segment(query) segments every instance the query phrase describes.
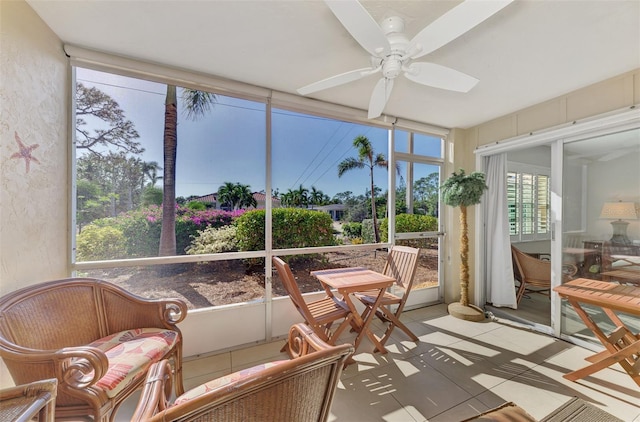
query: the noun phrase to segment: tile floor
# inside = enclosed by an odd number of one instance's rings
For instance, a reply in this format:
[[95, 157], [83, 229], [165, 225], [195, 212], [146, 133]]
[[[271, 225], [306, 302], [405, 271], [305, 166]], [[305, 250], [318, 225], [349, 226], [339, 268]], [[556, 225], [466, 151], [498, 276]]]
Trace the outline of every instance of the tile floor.
[[[458, 421], [510, 401], [515, 402], [537, 419], [542, 418], [575, 395], [625, 421], [640, 422], [640, 389], [619, 366], [608, 368], [578, 382], [566, 381], [561, 375], [585, 365], [584, 358], [592, 352], [551, 337], [538, 334], [505, 320], [497, 320], [478, 323], [464, 321], [448, 316], [445, 304], [405, 312], [402, 319], [420, 339], [418, 343], [411, 342], [400, 330], [396, 330], [387, 344], [390, 353], [383, 355], [367, 353], [373, 346], [363, 341], [355, 357], [357, 364], [350, 365], [343, 373], [333, 404], [330, 421], [356, 422], [361, 421]], [[210, 379], [266, 361], [285, 358], [279, 351], [284, 343], [279, 341], [213, 356], [185, 361], [185, 384], [188, 389]], [[123, 405], [117, 416], [118, 421], [127, 421], [138, 399], [133, 398]]]

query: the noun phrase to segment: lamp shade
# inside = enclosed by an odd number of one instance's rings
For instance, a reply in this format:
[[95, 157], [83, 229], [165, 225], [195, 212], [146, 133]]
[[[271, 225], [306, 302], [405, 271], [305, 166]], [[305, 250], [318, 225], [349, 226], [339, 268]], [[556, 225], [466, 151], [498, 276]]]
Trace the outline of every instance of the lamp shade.
[[600, 216], [601, 219], [633, 220], [638, 218], [636, 210], [635, 203], [631, 202], [606, 202], [603, 206]]

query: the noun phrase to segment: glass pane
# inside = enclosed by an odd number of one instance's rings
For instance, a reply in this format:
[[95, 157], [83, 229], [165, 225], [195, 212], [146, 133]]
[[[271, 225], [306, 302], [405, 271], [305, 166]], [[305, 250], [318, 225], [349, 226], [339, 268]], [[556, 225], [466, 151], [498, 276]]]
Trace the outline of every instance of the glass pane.
[[[439, 232], [439, 188], [441, 184], [441, 171], [440, 166], [414, 162], [398, 161], [403, 178], [396, 178], [396, 237], [395, 244], [421, 248], [419, 270], [424, 272], [416, 278], [414, 289], [427, 288], [438, 286], [439, 242], [439, 236], [426, 237], [419, 235], [410, 235], [406, 233]], [[424, 298], [423, 301], [437, 300], [437, 298]], [[383, 225], [385, 231], [387, 226]]]
[[[563, 168], [563, 256], [564, 270], [563, 281], [578, 277], [598, 280], [609, 283], [624, 284], [637, 287], [640, 283], [640, 221], [631, 214], [624, 219], [612, 218], [602, 212], [605, 205], [630, 204], [630, 209], [638, 211], [640, 184], [640, 129], [627, 131], [565, 144]], [[562, 302], [562, 333], [576, 336], [600, 344], [575, 311], [567, 302]], [[614, 327], [607, 315], [600, 308], [585, 306], [586, 311], [604, 332], [609, 334]], [[640, 330], [640, 318], [623, 314], [619, 316], [634, 333]]]
[[[411, 214], [432, 216], [436, 222], [439, 214], [439, 188], [441, 183], [440, 172], [440, 166], [419, 163], [415, 163], [400, 161], [398, 164], [400, 171], [401, 177], [396, 178], [396, 214]], [[437, 231], [437, 222], [436, 227], [432, 230], [421, 230], [424, 231]]]
[[[324, 289], [319, 281], [311, 275], [312, 271], [336, 268], [362, 267], [382, 273], [388, 256], [387, 250], [344, 250], [339, 252], [332, 252], [320, 254], [301, 255], [281, 257], [288, 263], [293, 273], [301, 293], [313, 292]], [[437, 286], [438, 274], [438, 265], [437, 254], [426, 252], [420, 254], [413, 289]], [[274, 296], [286, 296], [287, 293], [278, 274], [274, 268], [273, 281], [273, 288]]]
[[[87, 261], [264, 249], [264, 238], [247, 242], [236, 232], [235, 221], [242, 214], [264, 208], [266, 132], [265, 104], [176, 87], [112, 74], [77, 68], [76, 118], [77, 220], [77, 261]], [[164, 106], [170, 96], [175, 96], [177, 105], [176, 113]], [[164, 195], [175, 196], [175, 202], [163, 210]], [[176, 153], [174, 161], [168, 154], [173, 147]], [[175, 167], [175, 177], [166, 170]], [[175, 217], [162, 218], [175, 212]], [[175, 129], [175, 136], [171, 137], [171, 128]]]
[[443, 149], [443, 139], [437, 136], [428, 135], [417, 133], [413, 133], [413, 143], [410, 142], [409, 132], [401, 130], [395, 130], [395, 152], [412, 153], [416, 155], [426, 156], [436, 158], [444, 158]]
[[[281, 207], [314, 210], [328, 213], [334, 221], [334, 228], [341, 242], [349, 244], [376, 243], [375, 231], [373, 225], [373, 208], [379, 226], [387, 211], [388, 175], [387, 162], [388, 130], [274, 108], [272, 122], [273, 178], [274, 196], [278, 197]], [[362, 145], [370, 154], [359, 153]], [[274, 249], [279, 248], [274, 235]], [[370, 182], [373, 175], [373, 190]], [[372, 190], [374, 199], [372, 208]]]
[[104, 269], [98, 269], [78, 272], [78, 277], [90, 277], [109, 281], [139, 296], [152, 299], [165, 298], [180, 298], [186, 301], [189, 309], [194, 309], [260, 300], [264, 299], [264, 266], [256, 267], [246, 260], [230, 260], [210, 262], [116, 268]]

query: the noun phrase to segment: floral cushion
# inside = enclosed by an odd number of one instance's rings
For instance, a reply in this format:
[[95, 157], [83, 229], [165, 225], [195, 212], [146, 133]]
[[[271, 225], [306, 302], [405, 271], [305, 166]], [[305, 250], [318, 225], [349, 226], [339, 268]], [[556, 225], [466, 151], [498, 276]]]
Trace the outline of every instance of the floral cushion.
[[170, 330], [155, 328], [144, 328], [123, 331], [103, 338], [88, 345], [104, 351], [109, 361], [109, 367], [107, 372], [95, 385], [105, 390], [108, 397], [113, 398], [126, 387], [146, 374], [148, 369], [151, 364], [160, 360], [175, 344], [178, 338], [178, 332]]
[[269, 362], [239, 371], [216, 379], [200, 385], [188, 391], [177, 398], [172, 405], [173, 406], [183, 403], [198, 397], [210, 391], [214, 390], [231, 383], [242, 379], [255, 373], [257, 373], [265, 369], [273, 367], [281, 363], [287, 361], [283, 360], [279, 361]]

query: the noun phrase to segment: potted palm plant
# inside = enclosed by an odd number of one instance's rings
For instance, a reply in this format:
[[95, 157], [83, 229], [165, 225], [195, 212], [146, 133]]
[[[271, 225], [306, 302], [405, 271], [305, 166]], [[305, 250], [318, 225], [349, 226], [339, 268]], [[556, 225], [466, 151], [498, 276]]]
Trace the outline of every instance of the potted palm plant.
[[451, 303], [448, 308], [449, 314], [461, 319], [472, 321], [480, 321], [484, 319], [484, 314], [483, 310], [475, 306], [469, 304], [468, 292], [469, 282], [469, 272], [468, 255], [469, 247], [468, 240], [467, 207], [474, 205], [479, 203], [484, 190], [488, 188], [485, 182], [485, 175], [480, 172], [474, 172], [468, 175], [464, 173], [464, 169], [460, 169], [459, 173], [454, 173], [441, 185], [443, 200], [445, 204], [455, 207], [460, 207], [460, 277], [461, 297], [459, 302]]

